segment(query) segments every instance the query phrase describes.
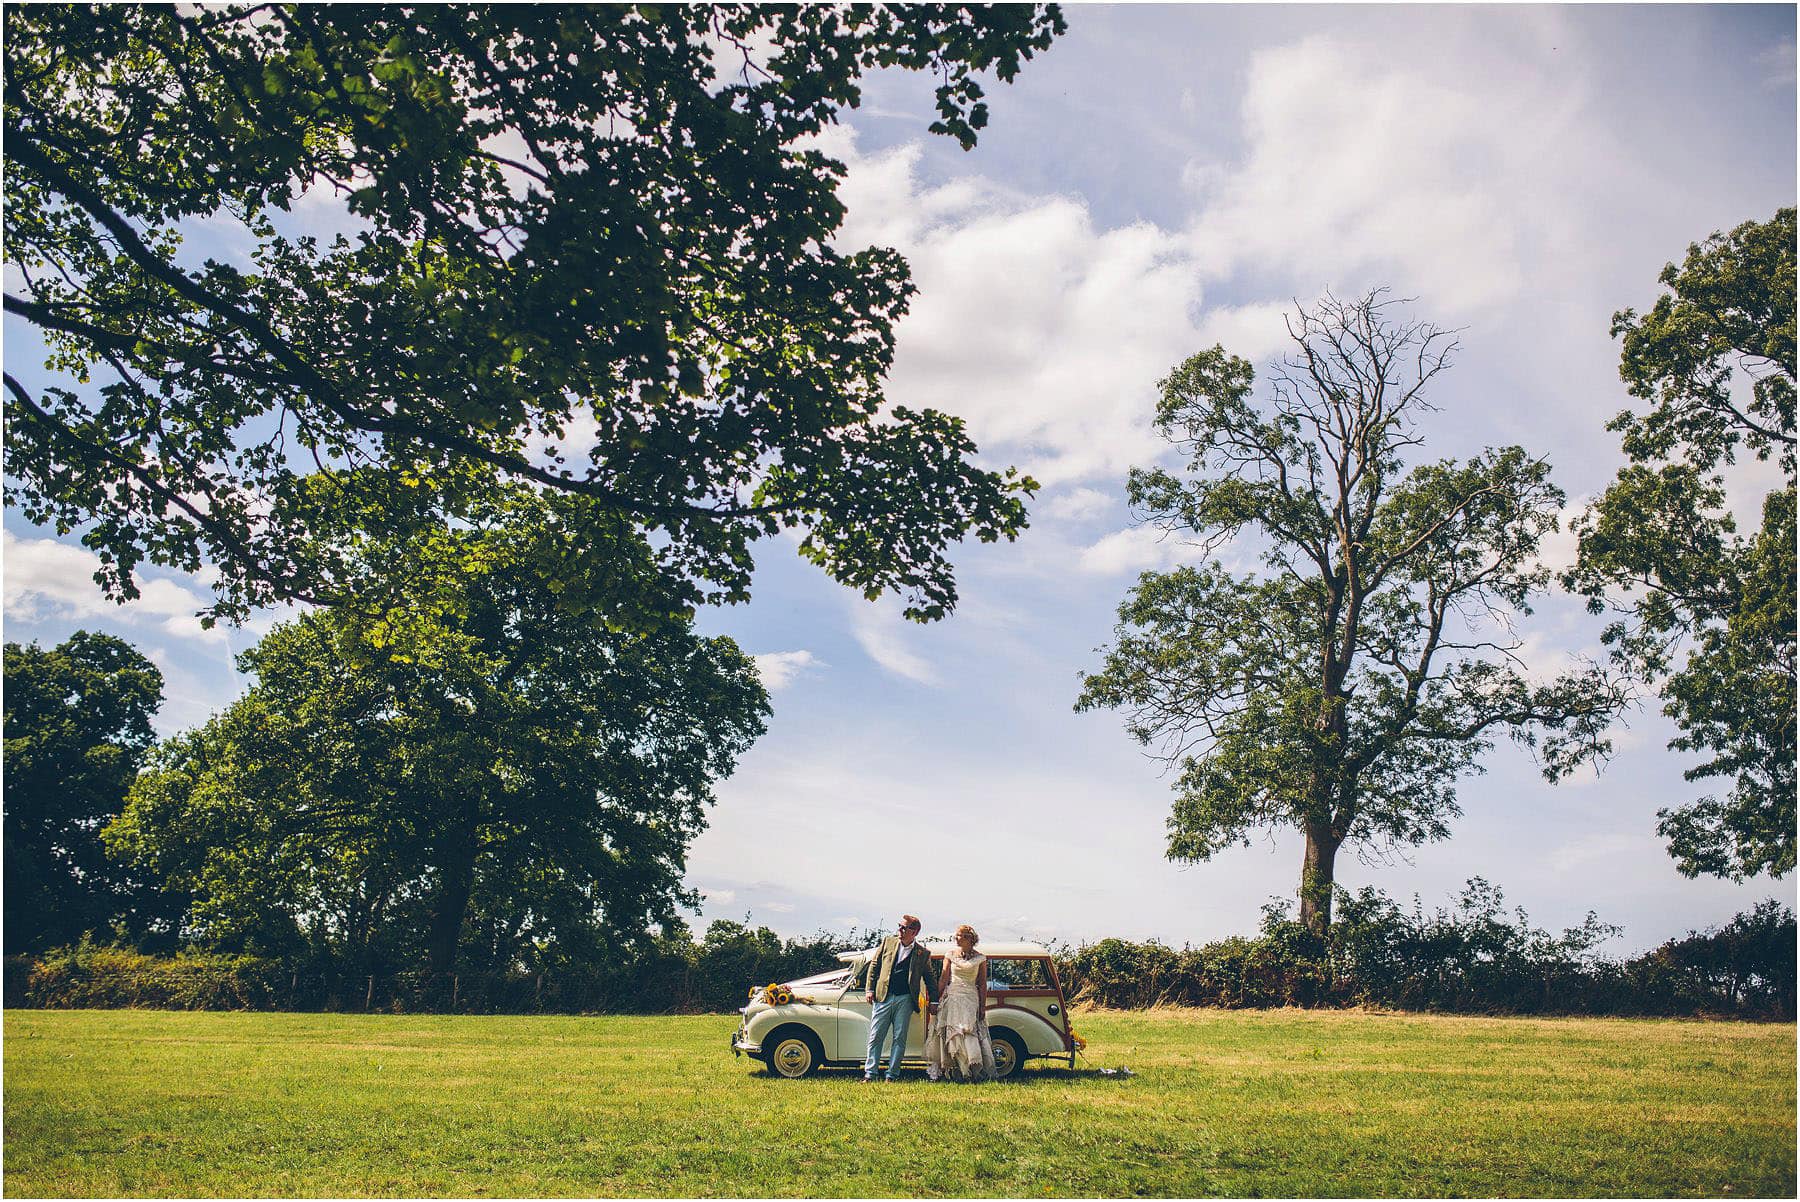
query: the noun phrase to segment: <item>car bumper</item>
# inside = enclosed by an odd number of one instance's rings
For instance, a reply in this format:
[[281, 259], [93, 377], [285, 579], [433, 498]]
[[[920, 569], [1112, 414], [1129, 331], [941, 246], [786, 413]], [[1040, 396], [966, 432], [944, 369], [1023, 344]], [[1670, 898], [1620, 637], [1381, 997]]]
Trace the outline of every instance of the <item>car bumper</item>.
[[734, 1056], [746, 1054], [754, 1056], [761, 1054], [760, 1042], [749, 1041], [743, 1031], [739, 1030], [731, 1035], [730, 1044]]

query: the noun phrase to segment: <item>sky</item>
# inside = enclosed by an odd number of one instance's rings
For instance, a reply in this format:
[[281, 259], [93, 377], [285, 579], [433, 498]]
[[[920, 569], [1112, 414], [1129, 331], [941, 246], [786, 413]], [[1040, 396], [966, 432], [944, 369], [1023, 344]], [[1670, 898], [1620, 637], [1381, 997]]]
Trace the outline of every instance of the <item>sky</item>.
[[[959, 607], [948, 620], [922, 627], [833, 584], [778, 539], [763, 544], [751, 603], [702, 613], [701, 625], [755, 654], [774, 703], [768, 731], [719, 789], [709, 828], [690, 848], [688, 882], [707, 898], [695, 921], [747, 918], [786, 934], [885, 928], [904, 910], [935, 931], [970, 921], [988, 939], [1159, 939], [1176, 946], [1254, 930], [1265, 901], [1294, 897], [1302, 844], [1282, 831], [1192, 866], [1164, 858], [1171, 780], [1108, 712], [1073, 713], [1082, 672], [1098, 670], [1121, 601], [1140, 571], [1201, 561], [1199, 549], [1134, 525], [1123, 496], [1130, 467], [1174, 464], [1149, 422], [1159, 377], [1214, 343], [1261, 366], [1280, 355], [1292, 306], [1386, 286], [1415, 317], [1460, 330], [1456, 365], [1436, 384], [1421, 432], [1433, 458], [1516, 444], [1549, 458], [1572, 515], [1604, 488], [1623, 460], [1604, 422], [1627, 404], [1608, 327], [1614, 310], [1654, 303], [1658, 270], [1696, 240], [1795, 203], [1795, 9], [1790, 6], [1071, 6], [1068, 33], [1008, 85], [989, 85], [991, 120], [973, 153], [930, 134], [931, 80], [882, 74], [821, 145], [848, 166], [841, 247], [896, 246], [910, 261], [919, 292], [901, 325], [889, 401], [962, 415], [989, 466], [1019, 465], [1043, 485], [1018, 542], [958, 549]], [[1627, 714], [1605, 768], [1550, 786], [1525, 753], [1503, 742], [1462, 782], [1450, 839], [1397, 854], [1338, 857], [1339, 883], [1443, 907], [1479, 875], [1544, 928], [1578, 926], [1590, 911], [1622, 930], [1607, 950], [1626, 954], [1719, 922], [1769, 896], [1795, 904], [1795, 880], [1682, 878], [1655, 833], [1656, 811], [1696, 796], [1655, 704]], [[243, 691], [231, 659], [283, 615], [262, 614], [243, 630], [200, 630], [205, 580], [152, 568], [139, 601], [121, 608], [100, 598], [89, 552], [7, 510], [4, 525], [5, 639], [50, 644], [83, 627], [127, 637], [163, 668], [167, 699], [156, 724], [165, 735], [199, 724]], [[1598, 625], [1573, 598], [1547, 596], [1520, 630], [1534, 671], [1598, 652]], [[1733, 500], [1748, 513], [1778, 475], [1754, 464], [1732, 477]], [[8, 369], [36, 357], [36, 338], [6, 318]], [[1542, 550], [1550, 565], [1569, 561], [1572, 540], [1553, 537]]]

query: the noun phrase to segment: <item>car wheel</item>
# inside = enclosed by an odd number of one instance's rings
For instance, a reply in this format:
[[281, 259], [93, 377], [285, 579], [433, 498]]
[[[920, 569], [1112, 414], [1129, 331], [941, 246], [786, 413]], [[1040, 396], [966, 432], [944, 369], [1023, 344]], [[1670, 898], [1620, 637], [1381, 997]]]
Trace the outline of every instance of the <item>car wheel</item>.
[[1026, 1056], [1026, 1050], [1022, 1039], [1011, 1030], [997, 1029], [991, 1031], [996, 1079], [1002, 1080], [1012, 1078], [1022, 1071]]
[[802, 1028], [790, 1028], [776, 1032], [772, 1042], [765, 1043], [765, 1060], [771, 1072], [779, 1076], [792, 1079], [805, 1077], [816, 1071], [822, 1062], [822, 1049], [816, 1036]]

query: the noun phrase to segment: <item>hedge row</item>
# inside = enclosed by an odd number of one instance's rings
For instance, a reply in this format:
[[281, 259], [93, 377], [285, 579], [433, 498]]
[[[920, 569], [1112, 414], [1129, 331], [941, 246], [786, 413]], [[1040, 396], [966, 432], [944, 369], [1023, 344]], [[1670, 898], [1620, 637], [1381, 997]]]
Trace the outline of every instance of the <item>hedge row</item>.
[[13, 956], [5, 960], [5, 1004], [29, 1008], [125, 1008], [507, 1013], [545, 1012], [717, 1013], [743, 1006], [749, 985], [795, 979], [838, 965], [836, 949], [855, 944], [824, 933], [805, 940], [784, 940], [767, 929], [720, 920], [697, 942], [685, 936], [657, 939], [620, 957], [604, 971], [554, 973], [364, 973], [301, 961], [189, 951], [170, 957], [85, 942], [35, 957]]
[[1498, 891], [1476, 880], [1453, 911], [1405, 912], [1374, 891], [1339, 895], [1337, 920], [1322, 938], [1275, 911], [1267, 915], [1259, 938], [1235, 937], [1195, 948], [1109, 939], [1074, 950], [1061, 970], [1066, 988], [1079, 1000], [1120, 1009], [1176, 1004], [1214, 1007], [1349, 1006], [1478, 1013], [1698, 1016], [1791, 1019], [1795, 1016], [1795, 915], [1777, 902], [1766, 902], [1722, 927], [1691, 933], [1637, 957], [1617, 960], [1595, 954], [1595, 948], [1617, 932], [1590, 915], [1583, 926], [1555, 935], [1531, 927], [1523, 912], [1503, 913]]
[[[1337, 921], [1323, 938], [1271, 909], [1259, 934], [1185, 948], [1112, 939], [1057, 952], [1058, 973], [1071, 1000], [1122, 1009], [1174, 1004], [1215, 1007], [1355, 1006], [1454, 1012], [1693, 1016], [1792, 1019], [1795, 1013], [1795, 919], [1791, 910], [1769, 901], [1720, 928], [1688, 934], [1639, 957], [1612, 960], [1594, 952], [1615, 931], [1590, 916], [1583, 926], [1555, 935], [1532, 928], [1523, 913], [1504, 914], [1498, 891], [1476, 880], [1451, 912], [1404, 911], [1374, 891], [1339, 895]], [[605, 971], [567, 974], [355, 974], [254, 956], [190, 953], [165, 958], [88, 944], [6, 962], [5, 999], [11, 1006], [519, 1013], [528, 1012], [692, 1013], [729, 1011], [742, 1005], [748, 987], [822, 972], [838, 964], [835, 949], [870, 942], [822, 933], [806, 940], [784, 940], [765, 928], [716, 921], [698, 943], [685, 935], [653, 941]]]

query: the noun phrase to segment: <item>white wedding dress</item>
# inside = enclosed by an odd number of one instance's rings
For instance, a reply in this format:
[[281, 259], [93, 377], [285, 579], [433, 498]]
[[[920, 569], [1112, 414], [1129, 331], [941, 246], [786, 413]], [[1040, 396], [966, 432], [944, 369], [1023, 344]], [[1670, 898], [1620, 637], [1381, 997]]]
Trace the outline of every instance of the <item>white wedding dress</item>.
[[992, 1080], [994, 1076], [994, 1058], [988, 1025], [981, 1016], [977, 982], [985, 958], [977, 954], [965, 960], [953, 952], [947, 959], [951, 972], [948, 986], [940, 999], [938, 1013], [932, 1020], [926, 1038], [925, 1052], [928, 1075], [933, 1081], [947, 1075], [955, 1080], [974, 1081]]

